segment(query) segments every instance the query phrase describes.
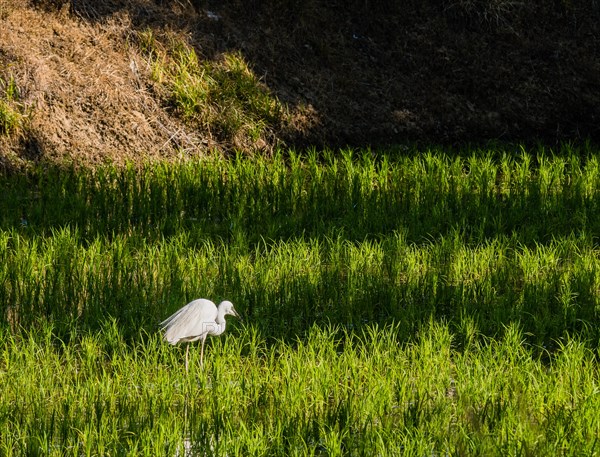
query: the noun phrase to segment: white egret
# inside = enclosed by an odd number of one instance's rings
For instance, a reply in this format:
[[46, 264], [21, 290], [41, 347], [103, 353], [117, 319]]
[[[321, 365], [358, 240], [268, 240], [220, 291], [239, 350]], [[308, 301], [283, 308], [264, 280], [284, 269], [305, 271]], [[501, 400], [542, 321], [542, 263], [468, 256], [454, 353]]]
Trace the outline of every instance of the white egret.
[[165, 320], [160, 325], [165, 332], [164, 339], [173, 345], [182, 342], [187, 342], [186, 355], [186, 372], [188, 369], [188, 361], [189, 343], [194, 341], [201, 340], [201, 367], [203, 363], [203, 353], [205, 341], [208, 335], [218, 336], [224, 332], [226, 327], [225, 315], [231, 315], [240, 318], [233, 305], [230, 301], [222, 301], [218, 307], [211, 301], [207, 299], [196, 299], [186, 305]]

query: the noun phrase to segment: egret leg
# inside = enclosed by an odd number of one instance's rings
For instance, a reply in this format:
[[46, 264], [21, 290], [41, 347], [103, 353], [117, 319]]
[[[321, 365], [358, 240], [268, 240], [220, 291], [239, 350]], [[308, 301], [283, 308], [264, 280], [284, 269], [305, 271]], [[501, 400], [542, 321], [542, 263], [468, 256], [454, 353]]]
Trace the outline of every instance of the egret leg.
[[187, 342], [186, 349], [186, 360], [185, 364], [186, 370], [186, 374], [188, 371], [188, 358], [189, 348], [190, 344], [188, 343]]
[[203, 365], [203, 351], [206, 338], [204, 338], [202, 339], [201, 348], [201, 368]]

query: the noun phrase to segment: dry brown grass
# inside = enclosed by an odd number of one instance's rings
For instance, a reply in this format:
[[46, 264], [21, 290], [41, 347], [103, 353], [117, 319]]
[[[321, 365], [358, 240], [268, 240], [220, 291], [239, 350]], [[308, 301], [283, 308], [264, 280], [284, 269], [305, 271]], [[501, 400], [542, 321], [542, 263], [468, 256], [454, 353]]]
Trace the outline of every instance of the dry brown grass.
[[[134, 47], [128, 46], [128, 36], [131, 32], [131, 24], [126, 14], [117, 15], [101, 23], [92, 23], [80, 20], [63, 8], [56, 13], [14, 5], [5, 13], [0, 30], [0, 52], [5, 65], [0, 71], [0, 77], [13, 77], [19, 86], [23, 103], [32, 108], [27, 138], [19, 140], [21, 153], [29, 159], [42, 155], [55, 160], [90, 164], [108, 161], [121, 162], [127, 160], [137, 161], [140, 157], [172, 157], [183, 154], [201, 154], [208, 146], [202, 139], [171, 115], [148, 89], [148, 71], [146, 63]], [[17, 145], [4, 138], [5, 147]]]

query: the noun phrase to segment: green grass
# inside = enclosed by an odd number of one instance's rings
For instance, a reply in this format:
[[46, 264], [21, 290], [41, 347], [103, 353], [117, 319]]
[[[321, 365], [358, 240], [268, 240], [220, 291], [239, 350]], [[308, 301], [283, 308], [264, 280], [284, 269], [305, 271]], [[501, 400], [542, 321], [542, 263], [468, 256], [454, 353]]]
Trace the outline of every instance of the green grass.
[[151, 68], [151, 79], [165, 91], [166, 99], [181, 116], [197, 128], [206, 136], [222, 143], [231, 149], [241, 149], [255, 147], [264, 148], [276, 128], [280, 127], [285, 117], [285, 108], [253, 72], [240, 52], [227, 52], [213, 60], [199, 58], [194, 48], [181, 39], [170, 38], [166, 47], [151, 30], [145, 30], [138, 35], [138, 44], [148, 61]]
[[594, 455], [598, 453], [599, 410], [598, 367], [595, 357], [578, 339], [568, 339], [546, 364], [531, 354], [516, 326], [509, 326], [498, 340], [486, 340], [475, 332], [468, 335], [468, 347], [457, 351], [447, 325], [426, 324], [410, 343], [399, 343], [396, 326], [368, 326], [361, 332], [351, 332], [330, 326], [311, 326], [304, 338], [295, 342], [268, 344], [254, 326], [239, 327], [224, 338], [212, 340], [203, 371], [198, 367], [198, 354], [194, 350], [192, 368], [188, 376], [182, 366], [182, 351], [164, 344], [157, 335], [140, 334], [138, 344], [125, 343], [115, 323], [107, 320], [99, 332], [82, 335], [67, 345], [55, 340], [49, 326], [16, 338], [4, 333], [0, 342], [2, 358], [0, 411], [3, 455], [175, 455], [187, 439], [199, 455]]
[[15, 79], [11, 77], [7, 82], [0, 78], [0, 134], [8, 136], [19, 134], [24, 128], [27, 117], [25, 108], [19, 100], [19, 91]]
[[[0, 177], [0, 320], [0, 441], [5, 455], [183, 455], [185, 442], [199, 455], [599, 455], [599, 366], [600, 268], [599, 155], [590, 148], [581, 151], [568, 146], [561, 153], [477, 151], [464, 156], [436, 151], [403, 154], [362, 152], [280, 153], [271, 158], [206, 158], [193, 162], [91, 170], [45, 168]], [[185, 374], [183, 349], [161, 341], [157, 323], [197, 296], [232, 300], [245, 322], [232, 321], [225, 336], [210, 340], [203, 370], [198, 366], [198, 352], [192, 350], [192, 370]]]
[[600, 233], [600, 163], [598, 155], [574, 152], [560, 156], [482, 152], [464, 158], [436, 152], [398, 157], [343, 151], [341, 155], [311, 153], [305, 156], [280, 153], [273, 158], [231, 159], [212, 157], [177, 165], [159, 164], [149, 165], [141, 170], [106, 168], [95, 171], [55, 169], [34, 171], [28, 177], [3, 179], [7, 198], [1, 202], [0, 227], [6, 228], [18, 225], [22, 213], [36, 230], [75, 224], [85, 238], [121, 233], [127, 235], [133, 233], [154, 240], [184, 232], [196, 244], [208, 239], [245, 240], [252, 245], [264, 240], [284, 240], [302, 236], [316, 238], [341, 236], [345, 239], [361, 241], [398, 231], [404, 233], [408, 241], [418, 243], [457, 233], [466, 244], [473, 245], [501, 236], [514, 237], [522, 244], [530, 246], [571, 235], [585, 238]]
[[378, 241], [351, 242], [338, 238], [319, 241], [302, 239], [258, 245], [246, 250], [226, 242], [210, 242], [194, 247], [185, 234], [151, 244], [138, 237], [119, 236], [107, 241], [99, 238], [87, 241], [71, 229], [54, 230], [51, 237], [30, 239], [15, 231], [4, 233], [0, 240], [0, 299], [6, 306], [3, 319], [6, 323], [28, 327], [42, 316], [67, 334], [73, 325], [92, 330], [106, 316], [117, 317], [123, 326], [134, 331], [140, 325], [150, 330], [172, 310], [198, 296], [228, 298], [241, 305], [245, 315], [273, 339], [301, 333], [312, 323], [330, 323], [357, 326], [367, 323], [399, 321], [403, 335], [410, 336], [419, 324], [432, 316], [453, 323], [463, 316], [471, 316], [486, 335], [493, 336], [504, 323], [516, 321], [530, 334], [530, 342], [551, 347], [556, 339], [575, 332], [597, 340], [599, 331], [592, 323], [598, 320], [600, 309], [600, 250], [589, 241], [572, 237], [531, 248], [510, 239], [497, 240], [473, 247], [464, 245], [458, 236], [418, 245], [408, 243], [402, 235], [393, 234]]

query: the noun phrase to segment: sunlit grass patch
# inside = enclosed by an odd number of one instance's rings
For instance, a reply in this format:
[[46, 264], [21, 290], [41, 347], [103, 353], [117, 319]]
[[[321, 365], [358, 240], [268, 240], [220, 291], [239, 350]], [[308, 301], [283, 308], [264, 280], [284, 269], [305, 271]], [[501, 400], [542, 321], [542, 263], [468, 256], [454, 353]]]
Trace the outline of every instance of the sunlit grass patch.
[[147, 30], [139, 34], [140, 46], [147, 56], [151, 70], [152, 79], [166, 88], [167, 96], [174, 107], [185, 119], [198, 128], [209, 137], [223, 143], [231, 149], [255, 148], [264, 149], [272, 138], [274, 129], [279, 128], [285, 117], [285, 108], [254, 73], [240, 52], [227, 52], [215, 60], [201, 59], [194, 48], [181, 39], [172, 38], [167, 46], [160, 43], [152, 31]]
[[182, 349], [165, 344], [157, 335], [139, 334], [135, 343], [125, 344], [114, 322], [106, 321], [98, 333], [74, 335], [68, 344], [54, 338], [51, 327], [42, 327], [18, 337], [3, 333], [0, 338], [0, 383], [4, 392], [0, 399], [0, 426], [4, 455], [125, 454], [132, 453], [173, 455], [187, 446], [204, 455], [389, 455], [431, 453], [503, 455], [527, 450], [536, 455], [574, 454], [594, 455], [599, 424], [598, 365], [593, 353], [573, 337], [566, 339], [547, 364], [532, 354], [517, 326], [509, 326], [498, 339], [474, 338], [468, 348], [457, 350], [453, 343], [455, 336], [446, 325], [426, 323], [410, 341], [399, 342], [397, 326], [369, 326], [356, 335], [336, 326], [312, 326], [303, 340], [268, 344], [254, 326], [244, 327], [241, 333], [209, 341], [210, 352], [202, 369], [195, 350], [189, 374], [183, 368]]
[[11, 77], [6, 81], [0, 78], [0, 133], [9, 136], [17, 135], [22, 132], [25, 127], [27, 117], [26, 108], [20, 101], [19, 90], [15, 79]]

